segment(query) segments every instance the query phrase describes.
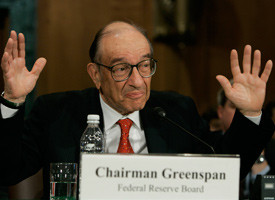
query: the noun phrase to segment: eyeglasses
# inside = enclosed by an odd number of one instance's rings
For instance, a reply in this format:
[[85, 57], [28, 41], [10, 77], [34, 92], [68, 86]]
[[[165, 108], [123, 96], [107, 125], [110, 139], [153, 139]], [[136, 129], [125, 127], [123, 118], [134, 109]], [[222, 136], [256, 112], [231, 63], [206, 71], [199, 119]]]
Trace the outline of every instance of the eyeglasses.
[[147, 78], [152, 76], [155, 73], [156, 69], [156, 63], [157, 61], [152, 58], [148, 59], [147, 59], [140, 62], [135, 65], [132, 65], [128, 63], [120, 63], [112, 66], [108, 66], [98, 63], [95, 62], [95, 64], [105, 67], [110, 71], [111, 71], [112, 78], [116, 81], [119, 82], [127, 80], [131, 75], [134, 67], [136, 67], [139, 73], [143, 78]]

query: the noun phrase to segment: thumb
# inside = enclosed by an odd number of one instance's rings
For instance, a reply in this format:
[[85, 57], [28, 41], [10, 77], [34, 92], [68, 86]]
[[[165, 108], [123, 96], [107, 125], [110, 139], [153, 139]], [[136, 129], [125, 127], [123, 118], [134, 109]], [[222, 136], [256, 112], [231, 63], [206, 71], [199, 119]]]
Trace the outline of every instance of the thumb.
[[47, 60], [46, 59], [41, 57], [42, 58], [37, 59], [31, 71], [31, 73], [35, 74], [35, 75], [39, 76], [41, 72], [46, 64]]
[[230, 82], [226, 77], [221, 75], [217, 75], [216, 78], [220, 84], [227, 95], [230, 93], [232, 86]]

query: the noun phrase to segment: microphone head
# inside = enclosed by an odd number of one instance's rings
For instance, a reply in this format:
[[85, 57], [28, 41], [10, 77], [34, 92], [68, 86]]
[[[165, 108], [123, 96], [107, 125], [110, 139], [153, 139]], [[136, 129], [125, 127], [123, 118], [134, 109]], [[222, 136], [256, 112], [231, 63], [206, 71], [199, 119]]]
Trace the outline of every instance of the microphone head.
[[159, 107], [156, 107], [153, 109], [156, 114], [161, 117], [165, 117], [166, 115], [166, 113], [163, 108]]

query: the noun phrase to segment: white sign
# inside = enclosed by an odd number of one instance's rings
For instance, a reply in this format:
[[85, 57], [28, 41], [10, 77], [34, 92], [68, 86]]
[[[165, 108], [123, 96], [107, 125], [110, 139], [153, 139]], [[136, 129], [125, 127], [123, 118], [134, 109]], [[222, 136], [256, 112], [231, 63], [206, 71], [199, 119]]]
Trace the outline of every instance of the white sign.
[[238, 200], [239, 190], [239, 180], [240, 160], [239, 156], [199, 155], [186, 154], [169, 156], [161, 155], [151, 155], [132, 154], [128, 155], [114, 154], [82, 154], [80, 166], [80, 200], [131, 200], [135, 199], [142, 200], [176, 200], [180, 199], [195, 200]]

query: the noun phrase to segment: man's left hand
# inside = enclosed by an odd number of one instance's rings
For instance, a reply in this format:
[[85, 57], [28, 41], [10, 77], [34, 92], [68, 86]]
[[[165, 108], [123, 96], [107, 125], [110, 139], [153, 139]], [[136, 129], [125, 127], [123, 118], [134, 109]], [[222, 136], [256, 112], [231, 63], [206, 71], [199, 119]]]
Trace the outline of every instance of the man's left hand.
[[232, 50], [230, 58], [231, 66], [231, 70], [233, 77], [233, 85], [231, 85], [228, 79], [220, 74], [215, 78], [219, 81], [225, 92], [226, 97], [230, 100], [243, 115], [248, 116], [260, 116], [265, 97], [266, 91], [266, 84], [270, 75], [273, 65], [271, 60], [267, 61], [264, 69], [261, 75], [259, 77], [261, 62], [261, 54], [259, 50], [255, 50], [254, 55], [252, 68], [251, 65], [251, 54], [252, 50], [250, 45], [246, 45], [244, 49], [243, 64], [243, 71], [242, 73], [239, 64], [238, 55], [236, 50]]

